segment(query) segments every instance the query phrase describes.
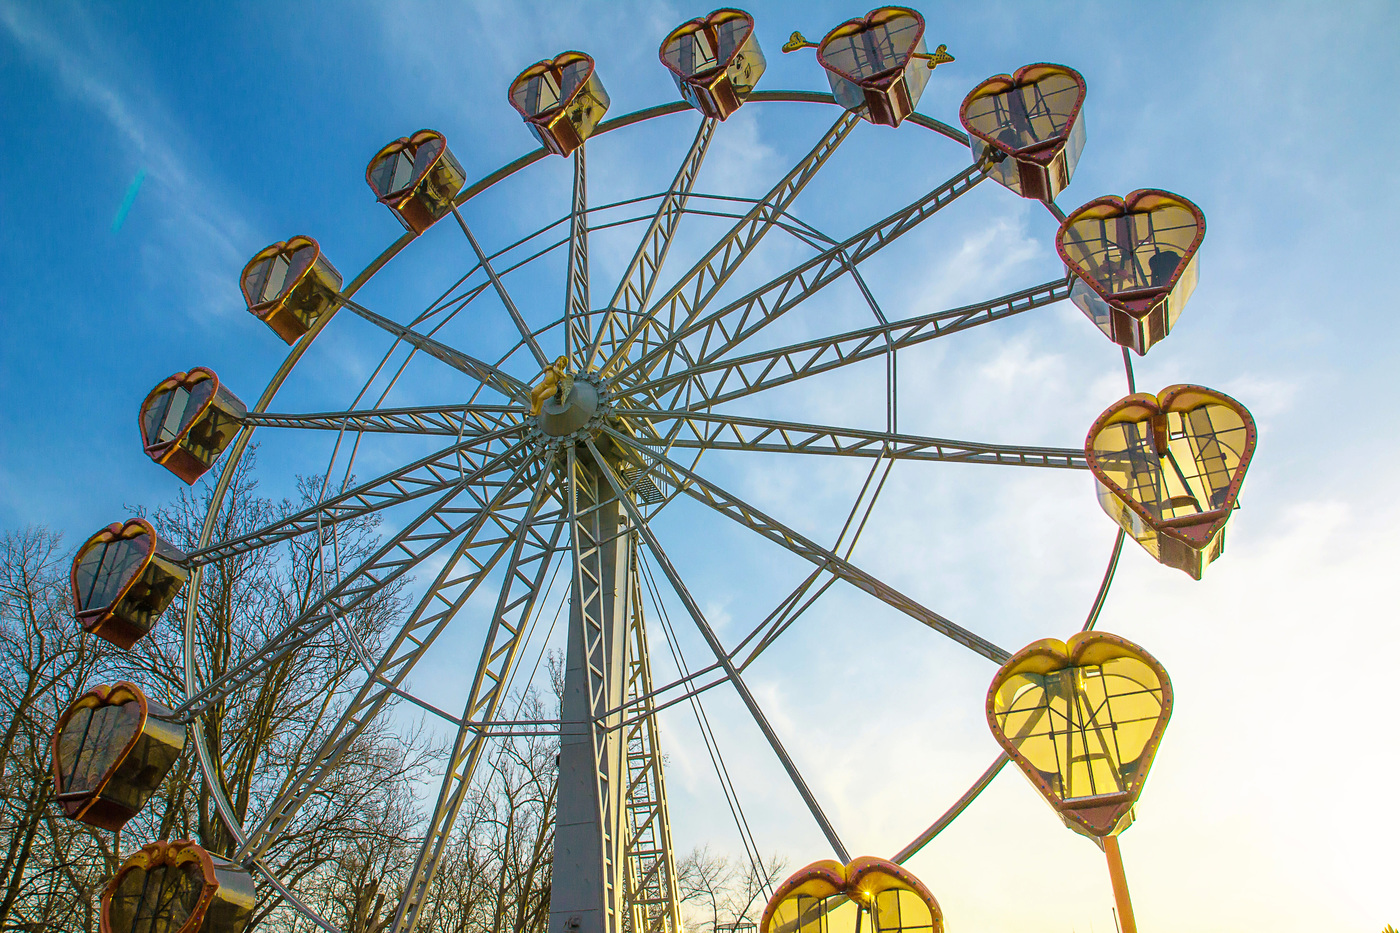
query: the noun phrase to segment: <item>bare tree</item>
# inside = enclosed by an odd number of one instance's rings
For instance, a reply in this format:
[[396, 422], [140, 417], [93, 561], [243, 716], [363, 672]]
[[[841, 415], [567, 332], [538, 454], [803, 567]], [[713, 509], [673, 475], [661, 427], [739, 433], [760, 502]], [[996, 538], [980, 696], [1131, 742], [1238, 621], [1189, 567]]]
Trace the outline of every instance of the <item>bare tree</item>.
[[0, 869], [0, 930], [52, 929], [61, 917], [65, 923], [84, 922], [84, 929], [96, 930], [93, 900], [117, 859], [114, 847], [104, 833], [54, 817], [50, 744], [55, 718], [82, 693], [108, 653], [85, 636], [73, 621], [68, 582], [68, 555], [62, 550], [59, 537], [41, 528], [6, 534], [0, 540], [0, 839], [6, 846]]
[[759, 865], [750, 860], [732, 861], [729, 857], [712, 853], [707, 846], [696, 848], [677, 862], [677, 880], [686, 926], [693, 931], [707, 930], [714, 933], [723, 929], [733, 929], [745, 923], [756, 923], [766, 904], [766, 896], [780, 880], [787, 865], [786, 859], [773, 855]]

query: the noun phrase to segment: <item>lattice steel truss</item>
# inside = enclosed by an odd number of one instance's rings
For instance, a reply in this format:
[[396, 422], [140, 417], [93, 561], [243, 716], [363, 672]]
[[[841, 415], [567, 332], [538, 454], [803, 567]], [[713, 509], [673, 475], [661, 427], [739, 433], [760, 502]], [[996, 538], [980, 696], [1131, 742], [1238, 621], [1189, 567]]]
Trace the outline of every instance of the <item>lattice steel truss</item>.
[[[456, 820], [493, 741], [500, 736], [555, 734], [561, 739], [550, 930], [595, 933], [681, 933], [681, 915], [662, 761], [661, 710], [721, 686], [735, 690], [840, 860], [851, 854], [743, 678], [745, 669], [837, 581], [844, 581], [986, 658], [1001, 662], [1009, 652], [891, 587], [852, 561], [852, 550], [893, 467], [908, 460], [1085, 470], [1083, 450], [923, 437], [897, 431], [897, 359], [901, 350], [1064, 300], [1070, 283], [1057, 279], [964, 307], [901, 318], [882, 310], [860, 266], [984, 181], [984, 165], [972, 164], [862, 231], [835, 239], [796, 217], [795, 204], [862, 121], [843, 111], [792, 169], [758, 199], [705, 194], [696, 187], [718, 123], [703, 118], [667, 190], [616, 204], [590, 205], [585, 147], [575, 151], [570, 209], [558, 222], [491, 253], [467, 224], [473, 197], [544, 157], [533, 152], [461, 191], [451, 212], [475, 263], [424, 312], [405, 325], [354, 301], [360, 288], [413, 239], [406, 234], [342, 290], [344, 310], [393, 339], [373, 378], [388, 384], [374, 400], [369, 385], [345, 411], [271, 413], [273, 398], [332, 317], [325, 315], [294, 348], [248, 416], [224, 466], [192, 565], [191, 592], [198, 592], [204, 568], [304, 535], [335, 549], [342, 523], [378, 514], [395, 516], [388, 539], [360, 565], [323, 571], [313, 603], [240, 664], [217, 670], [196, 649], [197, 598], [187, 600], [185, 670], [188, 694], [175, 716], [195, 721], [284, 657], [335, 631], [361, 659], [365, 677], [306, 767], [251, 816], [237, 814], [222, 788], [221, 767], [200, 728], [191, 732], [216, 807], [240, 846], [238, 856], [283, 897], [326, 930], [336, 930], [278, 874], [277, 844], [368, 727], [404, 701], [449, 724], [452, 739], [391, 926], [396, 933], [418, 929]], [[651, 525], [678, 498], [723, 516], [812, 565], [812, 572], [748, 636], [732, 646], [721, 642]], [[255, 428], [333, 432], [350, 450], [391, 435], [439, 448], [367, 480], [330, 487], [315, 505], [243, 534], [219, 538], [218, 511]], [[827, 547], [735, 495], [698, 470], [699, 457], [710, 450], [856, 458], [870, 464], [867, 480], [837, 540]], [[868, 360], [885, 361], [885, 427], [876, 429], [780, 420], [743, 414], [729, 404]], [[562, 574], [570, 594], [560, 719], [521, 721], [504, 710], [525, 646], [544, 617], [552, 571]], [[654, 681], [640, 567], [644, 558], [654, 564], [713, 654], [713, 661], [662, 684]], [[440, 709], [410, 690], [410, 675], [450, 624], [480, 602], [486, 631], [460, 716]], [[759, 350], [750, 338], [834, 282], [853, 280], [876, 323], [845, 332]], [[467, 379], [466, 400], [441, 406], [381, 407], [409, 360], [390, 365], [398, 347], [439, 362]], [[556, 248], [568, 250], [561, 315], [544, 327], [531, 327], [505, 279]], [[518, 339], [492, 363], [449, 343], [442, 326], [484, 294], [497, 297]], [[589, 278], [589, 231], [634, 222], [645, 230], [607, 306], [593, 307]], [[344, 622], [384, 587], [420, 576], [417, 601], [374, 658]], [[764, 239], [777, 230], [815, 254], [737, 297], [728, 286]], [[691, 212], [733, 222], [688, 270], [668, 280], [665, 264]], [[529, 412], [531, 384], [557, 354], [566, 358], [567, 377], [536, 417]], [[596, 135], [690, 110], [670, 103], [605, 122]], [[835, 103], [829, 94], [756, 91], [748, 104]], [[1000, 762], [913, 846], [917, 848], [957, 814], [1000, 768]], [[968, 145], [959, 131], [916, 113], [911, 125]], [[349, 477], [354, 454], [335, 463]]]

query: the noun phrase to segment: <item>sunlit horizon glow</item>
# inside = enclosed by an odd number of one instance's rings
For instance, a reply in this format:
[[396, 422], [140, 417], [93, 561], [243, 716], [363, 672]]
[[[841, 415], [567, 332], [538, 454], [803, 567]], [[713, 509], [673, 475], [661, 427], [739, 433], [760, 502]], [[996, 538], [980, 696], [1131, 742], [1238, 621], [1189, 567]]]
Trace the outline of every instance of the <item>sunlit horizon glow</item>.
[[[1400, 10], [1378, 1], [1336, 10], [1299, 4], [1165, 5], [1094, 3], [923, 5], [930, 48], [945, 42], [957, 61], [937, 67], [918, 110], [955, 126], [962, 96], [984, 79], [1035, 62], [1062, 62], [1086, 77], [1087, 144], [1060, 208], [1148, 187], [1180, 192], [1207, 215], [1198, 286], [1170, 335], [1134, 363], [1138, 391], [1197, 383], [1238, 398], [1258, 422], [1259, 443], [1220, 557], [1196, 583], [1128, 541], [1098, 627], [1142, 645], [1169, 671], [1176, 705], [1121, 849], [1141, 931], [1377, 931], [1400, 918], [1394, 875], [1399, 762], [1388, 688], [1399, 643], [1390, 586], [1400, 508], [1382, 494], [1395, 470], [1393, 225], [1400, 201], [1388, 91], [1399, 77]], [[472, 181], [536, 147], [505, 92], [528, 64], [574, 48], [595, 56], [616, 116], [677, 97], [656, 45], [676, 25], [711, 9], [682, 3], [354, 4], [163, 10], [0, 0], [0, 83], [7, 107], [0, 147], [16, 179], [0, 197], [0, 295], [7, 333], [0, 347], [0, 528], [48, 524], [74, 549], [99, 527], [170, 500], [182, 484], [142, 454], [136, 415], [142, 398], [171, 373], [206, 365], [251, 406], [287, 348], [245, 310], [238, 273], [258, 250], [299, 233], [316, 237], [347, 281], [402, 232], [364, 183], [365, 163], [388, 141], [426, 127], [441, 130]], [[854, 856], [897, 853], [954, 802], [998, 754], [983, 708], [995, 666], [848, 586], [836, 585], [745, 677]], [[890, 584], [1010, 651], [1080, 628], [1116, 535], [1086, 472], [910, 462], [894, 469], [852, 559]], [[1127, 392], [1118, 352], [1069, 301], [909, 350], [899, 361], [900, 431], [980, 441], [1078, 447], [1094, 417]], [[949, 931], [1113, 930], [1108, 872], [1094, 843], [1068, 830], [1011, 765], [966, 812], [906, 864], [938, 898]], [[896, 319], [1003, 294], [1062, 276], [1049, 213], [987, 180], [866, 273], [885, 310]], [[923, 129], [860, 126], [794, 212], [845, 237], [958, 172], [969, 153]], [[655, 526], [722, 641], [741, 639], [809, 567], [718, 517], [676, 510]], [[869, 466], [862, 461], [706, 454], [706, 475], [825, 545], [835, 539]], [[832, 852], [731, 690], [716, 688], [705, 699], [761, 850], [785, 857], [790, 871]], [[718, 129], [699, 187], [757, 198], [801, 156], [837, 115], [831, 106], [748, 104]], [[703, 844], [737, 859], [743, 854], [687, 706], [661, 716], [674, 839], [680, 853]], [[686, 113], [599, 140], [589, 160], [593, 204], [664, 188], [695, 129]], [[346, 407], [388, 344], [348, 314], [320, 337], [276, 409], [316, 412]], [[558, 219], [569, 203], [569, 164], [553, 157], [463, 208], [480, 237], [497, 246]], [[777, 390], [744, 413], [883, 430], [884, 364]], [[780, 53], [793, 30], [813, 38], [868, 8], [823, 2], [749, 4], [768, 63], [759, 89], [829, 89], [811, 51]], [[402, 323], [444, 289], [465, 255], [456, 230], [436, 229], [389, 264], [357, 297]], [[773, 345], [868, 323], [858, 291], [843, 281], [774, 328]], [[460, 658], [480, 651], [480, 609], [472, 609], [413, 683], [433, 703], [460, 704]], [[322, 470], [328, 452], [261, 432], [258, 479], [266, 496], [293, 495], [294, 473]], [[594, 305], [607, 300], [640, 234], [635, 224], [591, 242]], [[555, 254], [523, 289], [527, 316], [542, 323], [563, 308], [562, 260]], [[510, 322], [496, 305], [451, 334], [468, 351], [500, 339]], [[808, 255], [789, 239], [756, 256], [739, 284], [760, 282]], [[425, 366], [394, 404], [448, 404]], [[699, 218], [677, 247], [688, 258], [724, 225]], [[680, 633], [692, 669], [708, 662], [698, 635]], [[355, 471], [369, 477], [389, 462], [371, 450]], [[674, 601], [666, 607], [678, 631], [689, 624]], [[675, 669], [659, 643], [652, 663]]]

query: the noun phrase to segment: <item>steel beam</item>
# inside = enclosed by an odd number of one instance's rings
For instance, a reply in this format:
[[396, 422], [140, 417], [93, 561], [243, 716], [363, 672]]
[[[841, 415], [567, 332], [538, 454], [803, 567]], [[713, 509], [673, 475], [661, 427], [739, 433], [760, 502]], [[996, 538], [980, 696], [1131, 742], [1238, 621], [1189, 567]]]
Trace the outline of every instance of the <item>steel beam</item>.
[[856, 363], [937, 338], [1009, 317], [1068, 298], [1070, 280], [1059, 279], [984, 302], [863, 328], [831, 337], [820, 338], [730, 359], [698, 364], [687, 370], [624, 389], [622, 393], [643, 392], [661, 400], [663, 408], [682, 409], [707, 408], [806, 377]]
[[[687, 495], [821, 568], [827, 569], [874, 597], [994, 662], [1000, 664], [1010, 658], [1011, 653], [931, 610], [844, 559], [683, 466], [655, 453], [649, 459], [654, 468], [651, 474], [670, 485], [683, 488]], [[641, 444], [609, 428], [604, 431], [615, 439], [645, 454]]]
[[599, 461], [579, 454], [572, 445], [567, 448], [566, 476], [573, 550], [573, 579], [561, 715], [560, 753], [549, 927], [550, 933], [621, 933], [623, 912], [624, 760], [618, 708], [623, 696], [630, 554], [625, 534], [619, 533], [623, 520], [617, 496], [607, 494]]
[[851, 859], [848, 851], [750, 691], [686, 586], [652, 532], [623, 492], [619, 479], [600, 457], [594, 444], [589, 439], [587, 448], [601, 464], [604, 475], [636, 526], [640, 539], [644, 542], [719, 662], [724, 668], [728, 678], [768, 742], [840, 860], [844, 863]]
[[589, 278], [586, 156], [586, 145], [582, 145], [572, 153], [574, 172], [572, 206], [570, 218], [570, 242], [565, 293], [564, 325], [565, 353], [572, 365], [582, 371], [586, 369], [584, 357], [590, 350], [593, 333]]
[[[462, 534], [472, 538], [492, 520], [493, 512], [514, 496], [522, 477], [528, 475], [531, 461], [527, 460], [507, 476], [500, 475], [510, 468], [497, 460], [464, 477], [330, 590], [260, 647], [258, 651], [191, 694], [175, 711], [174, 718], [187, 722], [219, 703], [224, 696], [250, 681], [328, 627], [337, 615], [344, 617]], [[465, 493], [471, 504], [459, 505], [454, 500]]]
[[602, 368], [604, 373], [611, 372], [615, 364], [627, 358], [631, 344], [640, 342], [639, 357], [653, 356], [655, 346], [666, 343], [673, 334], [685, 328], [701, 315], [708, 304], [786, 211], [861, 119], [853, 114], [844, 112], [807, 155], [687, 273], [651, 308]]
[[[485, 272], [521, 336], [522, 340], [542, 368], [548, 366], [549, 362], [492, 264], [489, 257], [481, 247], [456, 205], [453, 205], [452, 211], [477, 258], [479, 264]], [[528, 399], [528, 388], [525, 397]]]
[[670, 830], [658, 724], [655, 717], [652, 679], [637, 551], [636, 533], [629, 536], [629, 608], [626, 671], [626, 694], [631, 720], [622, 726], [626, 761], [626, 836], [624, 840], [626, 915], [624, 919], [624, 933], [681, 933], [676, 869]]
[[491, 365], [395, 322], [348, 299], [343, 299], [344, 306], [369, 322], [500, 393], [519, 402], [528, 402], [529, 386], [514, 377]]
[[456, 405], [403, 408], [387, 408], [300, 414], [278, 413], [250, 413], [241, 420], [242, 424], [290, 429], [341, 431], [353, 433], [393, 433], [415, 435], [442, 435], [471, 438], [510, 428], [519, 423], [526, 409], [521, 405]]
[[337, 524], [429, 495], [460, 487], [464, 479], [464, 465], [471, 466], [474, 475], [506, 452], [493, 452], [491, 448], [494, 441], [513, 441], [510, 451], [519, 452], [524, 445], [517, 439], [524, 428], [516, 426], [478, 436], [440, 451], [250, 532], [191, 551], [186, 562], [195, 567], [217, 562], [291, 538], [324, 530]]
[[675, 327], [666, 338], [648, 349], [635, 363], [618, 373], [623, 380], [634, 382], [646, 381], [659, 366], [665, 376], [676, 346], [689, 346], [688, 358], [703, 363], [717, 359], [808, 298], [915, 227], [971, 189], [986, 177], [976, 166], [970, 166], [919, 199], [773, 279], [743, 297], [704, 316]]
[[[496, 734], [481, 726], [495, 719], [537, 601], [543, 589], [546, 574], [565, 523], [566, 509], [536, 522], [546, 483], [541, 482], [520, 526], [473, 681], [435, 805], [391, 929], [393, 933], [413, 933], [456, 820], [488, 740]], [[543, 472], [548, 478], [553, 462], [552, 457]]]
[[662, 199], [635, 253], [614, 294], [584, 362], [584, 370], [593, 366], [605, 340], [609, 343], [608, 359], [612, 360], [629, 332], [634, 329], [649, 306], [658, 278], [718, 122], [706, 117], [701, 122], [695, 137], [668, 190]]
[[[361, 734], [396, 697], [403, 695], [402, 684], [436, 639], [486, 579], [497, 562], [533, 529], [528, 509], [521, 519], [510, 515], [527, 508], [518, 501], [499, 504], [491, 518], [506, 536], [465, 536], [403, 626], [399, 630], [301, 772], [289, 778], [260, 823], [248, 837], [242, 856], [263, 856], [291, 823], [300, 809], [333, 772]], [[535, 483], [530, 509], [537, 508], [538, 497], [548, 484], [548, 477], [537, 472], [522, 477], [516, 488], [517, 494]], [[557, 526], [561, 516], [556, 511], [554, 521]]]
[[[988, 444], [881, 431], [818, 425], [706, 412], [678, 412], [623, 408], [616, 411], [619, 416], [648, 421], [659, 437], [638, 440], [649, 448], [662, 445], [679, 449], [729, 450], [874, 458], [1028, 466], [1088, 470], [1084, 449]], [[686, 420], [694, 430], [694, 438], [660, 439], [669, 432], [657, 427], [670, 420]]]

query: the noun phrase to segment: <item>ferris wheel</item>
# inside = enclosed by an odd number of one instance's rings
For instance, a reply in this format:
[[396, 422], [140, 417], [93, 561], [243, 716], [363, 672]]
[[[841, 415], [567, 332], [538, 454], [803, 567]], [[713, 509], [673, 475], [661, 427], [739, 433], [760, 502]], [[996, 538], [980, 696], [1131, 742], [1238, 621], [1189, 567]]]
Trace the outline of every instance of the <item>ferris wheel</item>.
[[[1156, 396], [1135, 393], [1129, 350], [1142, 354], [1167, 335], [1194, 287], [1205, 217], [1187, 198], [1154, 189], [1095, 199], [1067, 215], [1055, 203], [1083, 153], [1085, 80], [1068, 66], [1036, 63], [977, 84], [961, 106], [962, 130], [915, 111], [932, 68], [954, 60], [943, 45], [929, 52], [918, 12], [890, 6], [836, 27], [818, 44], [794, 33], [784, 52], [814, 47], [833, 93], [758, 89], [766, 64], [748, 13], [724, 9], [676, 28], [659, 51], [683, 99], [608, 119], [609, 98], [592, 57], [573, 50], [525, 69], [507, 93], [541, 147], [473, 182], [443, 133], [425, 129], [389, 143], [368, 163], [367, 186], [407, 231], [347, 283], [311, 236], [292, 236], [255, 254], [240, 279], [249, 309], [292, 349], [251, 406], [204, 367], [160, 382], [140, 409], [145, 452], [190, 484], [221, 464], [198, 548], [182, 554], [139, 518], [95, 534], [74, 559], [78, 619], [90, 632], [129, 649], [184, 591], [186, 697], [168, 710], [131, 683], [95, 687], [62, 717], [55, 736], [55, 776], [67, 815], [115, 830], [151, 798], [180, 754], [193, 754], [238, 851], [226, 859], [190, 843], [152, 843], [125, 862], [103, 898], [111, 930], [238, 931], [260, 895], [283, 898], [324, 929], [335, 931], [277, 870], [278, 842], [365, 730], [406, 702], [448, 723], [452, 739], [391, 929], [416, 928], [458, 815], [494, 738], [530, 733], [559, 736], [558, 789], [550, 931], [677, 933], [682, 928], [657, 714], [716, 688], [734, 691], [840, 863], [856, 863], [744, 674], [835, 583], [853, 587], [997, 666], [1016, 654], [933, 610], [851, 559], [893, 465], [915, 461], [1094, 472], [1101, 505], [1121, 527], [1098, 586], [1086, 595], [1085, 630], [1094, 627], [1127, 534], [1165, 564], [1197, 576], [1217, 554], [1254, 444], [1253, 422], [1234, 399], [1196, 386], [1176, 386]], [[1086, 446], [1050, 447], [953, 440], [898, 431], [898, 362], [920, 345], [1071, 299], [1122, 355], [1129, 395], [1094, 424]], [[882, 309], [861, 265], [989, 179], [1050, 209], [1068, 274], [963, 306], [901, 319]], [[365, 676], [310, 762], [255, 817], [243, 817], [227, 796], [222, 764], [197, 723], [225, 698], [328, 631], [359, 659]], [[655, 519], [681, 502], [714, 514], [810, 566], [806, 576], [738, 643], [725, 643], [673, 559]], [[319, 542], [315, 600], [243, 661], [220, 670], [199, 652], [197, 595], [208, 568], [304, 534]], [[858, 231], [827, 232], [797, 216], [798, 198], [852, 134], [896, 132], [970, 151], [967, 167]], [[728, 489], [705, 468], [707, 452], [856, 458], [866, 477], [835, 542], [820, 541]], [[337, 437], [317, 501], [254, 530], [220, 538], [219, 511], [257, 428]], [[738, 109], [830, 111], [809, 151], [758, 198], [706, 189], [703, 168], [712, 143]], [[315, 356], [317, 336], [349, 315], [390, 344], [353, 400], [339, 411], [276, 412], [278, 390]], [[666, 189], [606, 204], [590, 201], [588, 142], [657, 126], [686, 133], [698, 110], [700, 122]], [[749, 415], [768, 392], [869, 361], [884, 365], [883, 429]], [[563, 217], [500, 247], [482, 243], [469, 219], [497, 185], [529, 190], [532, 167], [555, 155], [573, 162], [572, 198]], [[442, 294], [406, 322], [355, 300], [365, 285], [423, 244], [461, 235], [470, 260], [441, 281]], [[507, 704], [557, 578], [562, 580], [566, 653], [559, 720], [520, 720]], [[450, 626], [470, 612], [484, 622], [460, 715], [413, 693], [410, 676]], [[838, 280], [855, 284], [868, 324], [784, 342], [783, 318]], [[670, 677], [652, 676], [661, 590], [697, 630], [710, 655]], [[374, 653], [344, 621], [377, 595], [418, 576], [413, 606]], [[337, 528], [374, 514], [396, 514], [392, 533], [356, 566], [339, 560]], [[600, 290], [590, 276], [590, 235], [627, 232], [635, 245], [622, 275]], [[806, 258], [751, 288], [742, 268], [770, 235], [800, 243]], [[955, 819], [1018, 751], [1010, 745], [973, 785], [889, 862], [902, 863]], [[567, 254], [558, 312], [542, 316], [517, 296], [538, 286], [542, 263]], [[435, 404], [394, 404], [396, 386], [429, 371], [465, 391]], [[681, 272], [667, 258], [695, 218], [724, 227]], [[491, 314], [509, 336], [496, 346], [452, 326]]]

